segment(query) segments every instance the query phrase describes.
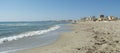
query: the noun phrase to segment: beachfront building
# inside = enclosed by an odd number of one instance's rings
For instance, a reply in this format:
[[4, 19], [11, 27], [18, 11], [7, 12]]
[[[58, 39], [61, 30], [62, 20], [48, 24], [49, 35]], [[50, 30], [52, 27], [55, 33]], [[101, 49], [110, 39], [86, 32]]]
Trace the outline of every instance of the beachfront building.
[[113, 16], [108, 16], [108, 20], [111, 21], [113, 18]]
[[105, 17], [104, 15], [100, 15], [98, 19], [96, 20], [99, 21], [108, 21], [108, 16]]
[[105, 16], [101, 14], [97, 20], [99, 21], [103, 21], [105, 18], [103, 17]]
[[95, 21], [96, 19], [96, 17], [94, 16], [88, 16], [90, 17], [86, 17], [86, 21]]
[[103, 16], [101, 13], [100, 18], [104, 18], [104, 14]]
[[118, 17], [112, 16], [108, 16], [100, 15], [99, 18], [97, 18], [94, 16], [92, 16], [81, 18], [82, 21], [113, 21], [118, 20]]
[[111, 21], [117, 20], [118, 18], [114, 16], [108, 16], [108, 20]]
[[98, 19], [94, 16], [88, 16], [90, 17], [86, 17], [79, 19], [82, 21], [96, 21]]

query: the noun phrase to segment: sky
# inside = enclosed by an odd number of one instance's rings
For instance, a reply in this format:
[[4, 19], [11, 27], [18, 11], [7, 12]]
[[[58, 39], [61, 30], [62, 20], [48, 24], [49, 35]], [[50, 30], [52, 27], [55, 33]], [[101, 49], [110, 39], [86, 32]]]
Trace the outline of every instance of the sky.
[[56, 20], [71, 19], [78, 19], [82, 17], [91, 16], [99, 16], [101, 14], [105, 14], [103, 15], [108, 16], [110, 15], [120, 17], [120, 0], [0, 0], [0, 21], [39, 21], [52, 20]]

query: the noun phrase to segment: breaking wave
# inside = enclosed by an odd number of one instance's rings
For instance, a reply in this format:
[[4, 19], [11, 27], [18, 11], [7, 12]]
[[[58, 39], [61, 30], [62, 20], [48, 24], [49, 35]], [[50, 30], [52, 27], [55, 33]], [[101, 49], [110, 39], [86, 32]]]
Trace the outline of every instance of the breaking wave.
[[58, 25], [56, 25], [48, 29], [44, 30], [33, 31], [24, 33], [14, 36], [7, 37], [3, 38], [0, 39], [0, 43], [2, 43], [10, 41], [17, 40], [21, 38], [32, 36], [44, 34], [48, 32], [53, 31], [61, 27]]

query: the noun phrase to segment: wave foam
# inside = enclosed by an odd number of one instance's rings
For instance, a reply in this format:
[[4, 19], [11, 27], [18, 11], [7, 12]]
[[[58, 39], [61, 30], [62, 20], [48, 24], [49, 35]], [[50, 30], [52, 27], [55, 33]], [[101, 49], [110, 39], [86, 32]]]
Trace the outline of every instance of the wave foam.
[[45, 30], [33, 31], [22, 34], [20, 34], [16, 36], [7, 37], [3, 38], [0, 39], [0, 43], [3, 43], [9, 41], [18, 40], [18, 39], [31, 36], [44, 34], [48, 32], [53, 31], [61, 27], [57, 25], [55, 25], [55, 26]]

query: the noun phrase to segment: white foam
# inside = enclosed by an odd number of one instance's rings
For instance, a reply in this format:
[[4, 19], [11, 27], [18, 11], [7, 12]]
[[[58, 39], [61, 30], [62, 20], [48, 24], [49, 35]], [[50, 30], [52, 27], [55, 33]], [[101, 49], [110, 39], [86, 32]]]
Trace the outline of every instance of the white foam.
[[3, 43], [9, 41], [17, 40], [21, 38], [32, 36], [44, 34], [48, 32], [53, 31], [61, 27], [57, 25], [55, 25], [55, 26], [45, 30], [34, 31], [28, 32], [14, 36], [2, 38], [0, 39], [0, 43]]

